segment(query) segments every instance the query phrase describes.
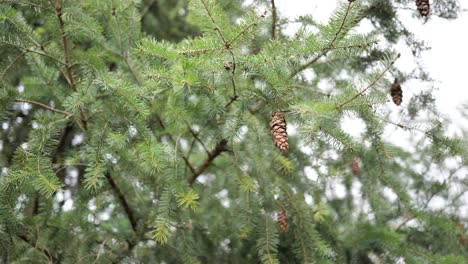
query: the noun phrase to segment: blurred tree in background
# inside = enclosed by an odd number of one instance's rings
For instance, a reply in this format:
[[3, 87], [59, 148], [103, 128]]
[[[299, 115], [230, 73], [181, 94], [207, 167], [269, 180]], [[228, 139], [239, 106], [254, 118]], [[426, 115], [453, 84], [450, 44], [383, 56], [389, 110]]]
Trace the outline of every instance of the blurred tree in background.
[[[120, 0], [34, 0], [16, 1], [0, 0], [0, 119], [0, 256], [3, 263], [415, 263], [466, 263], [468, 242], [466, 204], [467, 180], [466, 139], [447, 136], [448, 121], [439, 116], [430, 89], [411, 97], [405, 94], [405, 81], [411, 78], [431, 81], [423, 70], [407, 73], [394, 68], [400, 55], [392, 48], [399, 39], [405, 41], [417, 58], [425, 48], [398, 19], [397, 9], [412, 9], [418, 18], [415, 1], [401, 0], [342, 1], [328, 22], [324, 24], [317, 22], [313, 14], [291, 21], [276, 10], [275, 1], [253, 1], [253, 5], [237, 1], [193, 0], [189, 1], [161, 0], [132, 1]], [[450, 19], [455, 18], [459, 8], [456, 1], [430, 1], [430, 13], [421, 23], [435, 15]], [[384, 138], [389, 126], [414, 135], [405, 149]], [[398, 107], [391, 102], [390, 88], [396, 77], [402, 83], [403, 103]], [[357, 138], [343, 125], [348, 117], [360, 120], [364, 128]], [[355, 29], [364, 20], [369, 20], [375, 29], [364, 35]], [[292, 37], [283, 33], [289, 23], [301, 23], [302, 27]], [[429, 206], [435, 199], [444, 205], [440, 209]], [[331, 89], [322, 88], [324, 81]]]

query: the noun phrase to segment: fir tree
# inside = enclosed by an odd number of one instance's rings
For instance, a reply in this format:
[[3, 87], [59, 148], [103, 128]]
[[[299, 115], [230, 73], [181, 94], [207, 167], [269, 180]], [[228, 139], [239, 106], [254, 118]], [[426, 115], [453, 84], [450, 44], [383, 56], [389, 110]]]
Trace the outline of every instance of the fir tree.
[[[192, 0], [188, 1], [153, 1], [44, 0], [14, 1], [2, 0], [0, 6], [0, 116], [2, 123], [0, 134], [0, 254], [4, 263], [384, 263], [464, 263], [468, 257], [467, 218], [460, 212], [466, 190], [466, 141], [446, 134], [447, 123], [437, 113], [429, 90], [396, 107], [391, 105], [390, 87], [395, 78], [403, 82], [412, 76], [395, 68], [400, 53], [376, 41], [384, 34], [390, 44], [402, 37], [417, 50], [422, 47], [396, 19], [395, 9], [404, 5], [415, 9], [413, 1], [342, 1], [328, 22], [320, 25], [312, 16], [300, 19], [303, 26], [294, 37], [285, 36], [282, 29], [288, 21], [276, 10], [275, 1], [262, 1], [255, 7], [242, 5], [241, 1]], [[384, 131], [388, 126], [414, 133], [415, 151], [396, 146], [384, 138]], [[430, 14], [453, 18], [457, 8], [454, 1], [433, 1]], [[350, 115], [365, 122], [365, 129], [360, 138], [355, 138], [341, 126], [344, 118]], [[375, 23], [376, 30], [368, 34], [358, 34], [354, 30], [365, 17]], [[442, 198], [447, 206], [434, 211], [428, 206], [435, 197]], [[329, 91], [320, 90], [318, 81], [327, 81], [334, 87]], [[396, 121], [389, 114], [401, 110], [403, 119]], [[428, 116], [432, 118], [420, 127], [412, 125]], [[343, 186], [342, 195], [334, 195], [333, 188]], [[311, 80], [305, 75], [309, 70], [316, 74]], [[436, 174], [444, 174], [443, 181], [433, 179]], [[275, 123], [271, 124], [272, 113], [277, 113]]]

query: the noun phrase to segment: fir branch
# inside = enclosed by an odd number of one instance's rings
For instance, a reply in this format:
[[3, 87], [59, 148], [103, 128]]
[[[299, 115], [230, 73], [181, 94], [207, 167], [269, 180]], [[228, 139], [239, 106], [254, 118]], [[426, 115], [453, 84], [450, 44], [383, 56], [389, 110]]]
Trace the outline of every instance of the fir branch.
[[142, 22], [144, 18], [153, 5], [156, 3], [156, 0], [150, 0], [147, 5], [146, 4], [144, 8], [141, 12], [141, 20]]
[[344, 28], [344, 26], [348, 16], [351, 9], [352, 3], [355, 1], [349, 1], [345, 13], [344, 17], [339, 28], [335, 34], [334, 38], [331, 40], [327, 48], [319, 55], [308, 62], [302, 65], [291, 74], [290, 77], [291, 78], [298, 74], [300, 72], [309, 67], [317, 61], [322, 57], [325, 56], [328, 51], [329, 50], [333, 48], [334, 44], [334, 43], [338, 38], [339, 34], [340, 35]]
[[271, 0], [272, 12], [272, 17], [271, 34], [271, 38], [274, 39], [276, 38], [276, 30], [277, 16], [277, 12], [274, 0]]
[[17, 237], [22, 240], [33, 248], [43, 253], [48, 259], [51, 263], [59, 263], [59, 259], [47, 249], [40, 246], [36, 243], [30, 240], [29, 240], [27, 236], [23, 234], [17, 234]]
[[[189, 160], [186, 156], [181, 153], [182, 159], [183, 159], [187, 167], [189, 167], [190, 171], [194, 174], [196, 173], [196, 171], [194, 167], [192, 165]], [[166, 129], [166, 128], [160, 116], [156, 114], [156, 118], [158, 122], [162, 129]], [[172, 136], [171, 134], [168, 134], [169, 139], [170, 139], [173, 144], [176, 144], [176, 142]]]
[[129, 205], [125, 196], [118, 186], [109, 172], [108, 172], [104, 174], [109, 183], [111, 187], [117, 196], [121, 205], [123, 208], [131, 225], [132, 229], [136, 234], [137, 230], [137, 220], [134, 213]]
[[41, 107], [45, 109], [53, 112], [62, 114], [66, 116], [66, 118], [74, 117], [82, 121], [79, 117], [77, 117], [72, 113], [58, 109], [54, 108], [42, 103], [36, 101], [25, 99], [18, 98], [14, 100], [17, 102], [26, 103], [28, 103]]
[[193, 184], [196, 180], [213, 162], [221, 153], [227, 151], [227, 140], [223, 139], [218, 143], [213, 151], [209, 153], [208, 157], [205, 161], [200, 167], [196, 169], [194, 173], [188, 181], [190, 185], [194, 185]]
[[395, 62], [400, 56], [400, 53], [397, 54], [397, 55], [386, 67], [368, 86], [360, 91], [352, 97], [336, 107], [337, 110], [339, 110], [343, 108], [343, 107], [351, 102], [357, 98], [362, 95], [369, 89], [375, 85], [385, 74], [391, 68]]
[[23, 52], [17, 55], [12, 61], [5, 69], [3, 73], [0, 78], [0, 82], [1, 81], [5, 78], [4, 77], [10, 68], [15, 64], [17, 60], [23, 56], [26, 52], [27, 51], [23, 51]]
[[266, 246], [265, 245], [266, 252], [268, 259], [268, 263], [272, 264], [275, 263], [276, 263], [271, 255], [270, 250], [270, 235], [268, 219], [269, 216], [267, 214], [265, 217], [265, 224]]
[[[70, 53], [68, 45], [68, 40], [66, 36], [65, 28], [62, 11], [62, 0], [55, 0], [55, 13], [58, 19], [59, 23], [59, 28], [61, 35], [64, 51], [65, 62], [65, 66], [69, 81], [71, 87], [74, 92], [78, 92], [76, 85], [73, 75], [72, 69], [72, 65], [70, 61]], [[84, 130], [87, 130], [87, 120], [85, 116], [84, 112], [81, 106], [79, 108], [80, 112], [80, 116], [82, 121], [81, 123]]]
[[55, 13], [59, 21], [59, 27], [61, 35], [64, 51], [65, 62], [65, 66], [68, 76], [72, 90], [75, 92], [77, 91], [76, 84], [71, 70], [70, 55], [68, 44], [68, 39], [67, 39], [64, 27], [64, 23], [62, 15], [62, 1], [60, 0], [56, 0], [55, 3]]
[[0, 40], [0, 44], [2, 44], [12, 46], [17, 48], [23, 51], [23, 55], [26, 53], [30, 52], [33, 53], [46, 57], [54, 61], [63, 65], [67, 65], [62, 61], [57, 58], [54, 57], [49, 54], [45, 53], [32, 49], [21, 46], [14, 43], [9, 42]]
[[225, 45], [225, 46], [228, 50], [230, 47], [228, 42], [224, 36], [224, 35], [217, 24], [214, 18], [214, 17], [208, 7], [205, 1], [204, 0], [200, 0], [200, 1], [202, 4], [210, 19], [214, 25], [216, 30], [220, 36], [222, 40]]
[[208, 49], [190, 50], [179, 51], [178, 54], [183, 55], [201, 54], [205, 54], [211, 51], [217, 51], [224, 50], [224, 48], [210, 48]]
[[189, 128], [190, 133], [191, 133], [195, 140], [199, 142], [200, 143], [202, 147], [209, 156], [210, 154], [210, 153], [203, 142], [198, 136], [198, 134], [194, 131], [192, 130], [194, 129]]
[[246, 33], [249, 29], [257, 25], [257, 23], [255, 22], [253, 23], [252, 23], [245, 28], [235, 36], [232, 40], [227, 43], [229, 44], [226, 44], [226, 48], [229, 49], [231, 48], [233, 43], [240, 37]]
[[0, 3], [8, 3], [21, 5], [28, 6], [36, 8], [39, 8], [50, 12], [54, 12], [54, 10], [48, 7], [43, 6], [39, 4], [27, 2], [17, 1], [2, 0]]

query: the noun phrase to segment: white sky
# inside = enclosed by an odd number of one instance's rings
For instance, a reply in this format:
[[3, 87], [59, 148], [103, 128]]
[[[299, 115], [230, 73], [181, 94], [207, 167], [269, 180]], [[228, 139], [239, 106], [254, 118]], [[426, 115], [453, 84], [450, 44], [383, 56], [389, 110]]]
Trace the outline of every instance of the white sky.
[[[416, 8], [414, 10], [402, 9], [398, 10], [398, 15], [400, 19], [410, 31], [414, 33], [417, 39], [422, 40], [432, 49], [422, 53], [422, 64], [428, 71], [431, 77], [437, 81], [433, 85], [439, 89], [435, 92], [436, 104], [442, 114], [451, 118], [455, 125], [452, 130], [459, 133], [460, 126], [468, 130], [468, 124], [464, 124], [460, 119], [459, 109], [463, 102], [468, 102], [468, 30], [468, 12], [462, 12], [456, 20], [441, 19], [432, 15], [427, 23], [415, 18]], [[337, 6], [338, 1], [326, 0], [276, 0], [275, 2], [280, 15], [284, 17], [295, 18], [301, 15], [312, 15], [321, 22], [326, 22]], [[410, 71], [415, 67], [410, 49], [403, 44], [396, 47], [402, 56], [395, 65], [400, 69]], [[403, 86], [404, 102], [402, 108], [408, 102], [411, 95], [431, 86], [417, 82], [411, 82]], [[468, 0], [460, 0], [461, 9], [468, 9]], [[293, 25], [287, 30], [295, 30], [300, 25]]]

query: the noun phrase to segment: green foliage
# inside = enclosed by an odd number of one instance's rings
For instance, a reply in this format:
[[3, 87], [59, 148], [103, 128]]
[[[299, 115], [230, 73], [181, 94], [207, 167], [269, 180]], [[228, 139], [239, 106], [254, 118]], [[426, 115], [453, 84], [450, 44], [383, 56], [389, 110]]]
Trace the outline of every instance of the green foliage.
[[[462, 177], [466, 170], [467, 140], [447, 135], [447, 121], [438, 116], [430, 90], [403, 101], [401, 111], [390, 105], [389, 86], [396, 76], [404, 86], [411, 74], [398, 71], [393, 64], [400, 56], [388, 46], [402, 38], [415, 50], [425, 49], [398, 20], [397, 6], [415, 6], [412, 1], [342, 1], [327, 23], [320, 24], [311, 16], [299, 18], [300, 27], [294, 36], [284, 35], [284, 28], [290, 23], [271, 7], [271, 1], [259, 1], [255, 7], [231, 0], [53, 1], [38, 0], [18, 1], [0, 0], [0, 97], [0, 256], [5, 263], [293, 263], [454, 263], [462, 263], [468, 256], [466, 244], [461, 243], [468, 224], [462, 212], [468, 182]], [[272, 111], [281, 110], [285, 113], [289, 133], [287, 153], [280, 153], [272, 142], [269, 121]], [[407, 148], [397, 146], [386, 138], [392, 127], [413, 133]], [[434, 1], [434, 14], [452, 18], [457, 8], [453, 1]], [[358, 119], [365, 125], [359, 136], [344, 125], [348, 118]], [[356, 29], [363, 19], [370, 19], [375, 28], [370, 34], [358, 34]], [[276, 220], [280, 208], [285, 208], [288, 230], [282, 233]], [[445, 202], [445, 208], [434, 210], [429, 204], [436, 198]], [[359, 160], [359, 175], [352, 175], [351, 160]], [[402, 120], [391, 120], [398, 111]], [[411, 125], [426, 119], [420, 128]]]

